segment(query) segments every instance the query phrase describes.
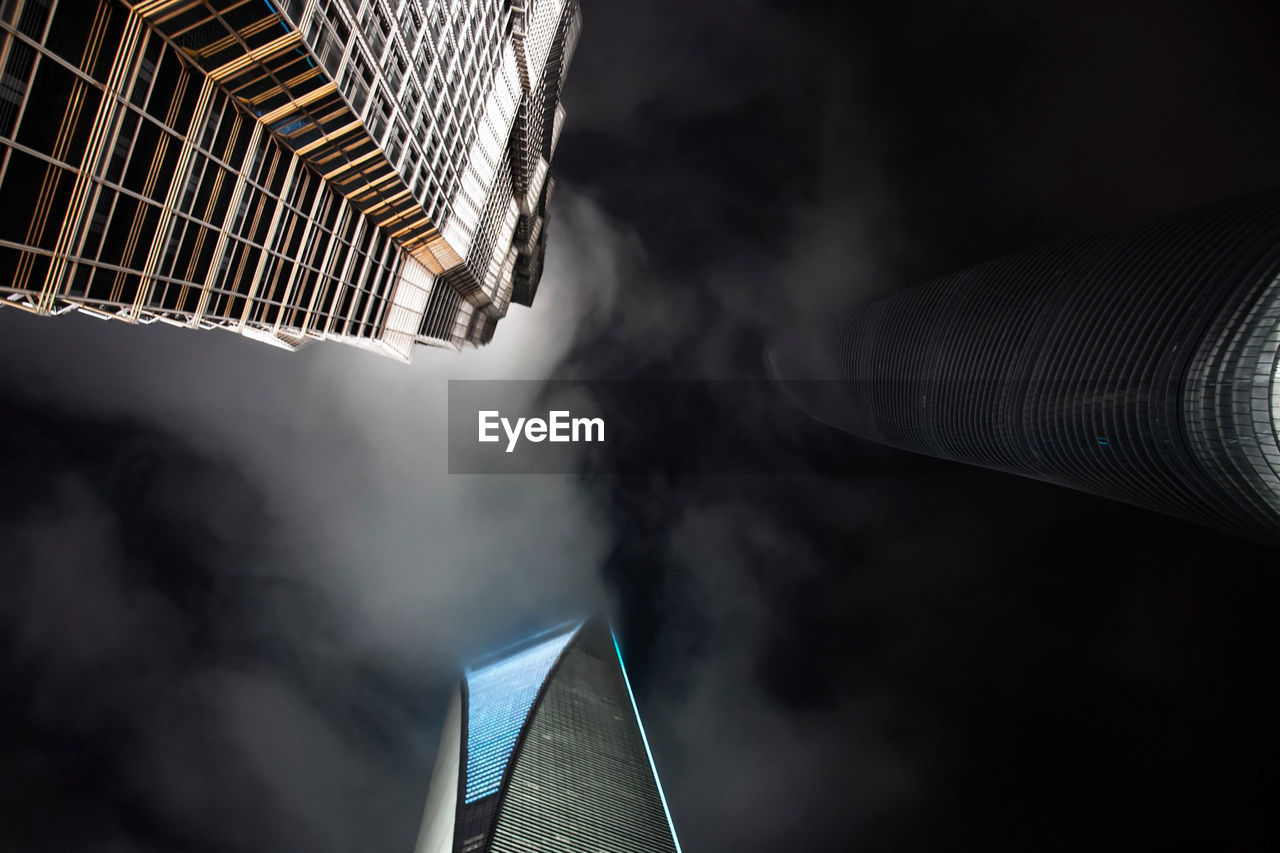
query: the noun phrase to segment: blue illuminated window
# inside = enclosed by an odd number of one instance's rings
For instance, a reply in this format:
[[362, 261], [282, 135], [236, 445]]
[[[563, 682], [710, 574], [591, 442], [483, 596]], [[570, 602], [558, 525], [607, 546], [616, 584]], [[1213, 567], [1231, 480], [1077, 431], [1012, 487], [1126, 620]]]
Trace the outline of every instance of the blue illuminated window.
[[466, 780], [464, 802], [470, 803], [497, 792], [516, 741], [537, 695], [550, 670], [576, 632], [576, 627], [486, 666], [467, 670], [468, 710]]
[[278, 133], [286, 136], [302, 128], [310, 122], [310, 117], [305, 115], [299, 117], [292, 121], [283, 121], [277, 124], [273, 129]]

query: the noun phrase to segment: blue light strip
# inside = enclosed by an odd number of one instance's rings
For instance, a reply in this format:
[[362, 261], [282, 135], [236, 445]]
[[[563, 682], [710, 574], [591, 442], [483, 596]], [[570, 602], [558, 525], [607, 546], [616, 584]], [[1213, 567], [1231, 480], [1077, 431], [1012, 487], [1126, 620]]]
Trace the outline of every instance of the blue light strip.
[[[286, 22], [283, 14], [279, 13], [270, 0], [263, 0], [268, 9], [279, 18], [282, 29], [287, 33], [292, 32]], [[299, 48], [295, 47], [295, 51], [298, 55], [302, 55], [307, 61], [309, 67], [314, 68], [315, 66], [308, 53]]]
[[464, 803], [474, 802], [498, 791], [516, 742], [537, 696], [551, 669], [578, 630], [574, 628], [495, 662], [467, 672], [468, 701], [466, 778]]
[[678, 839], [649, 744], [625, 667], [616, 635], [611, 631], [611, 635], [620, 666], [636, 720], [648, 758], [653, 776], [668, 823], [677, 853], [681, 853], [681, 847]]

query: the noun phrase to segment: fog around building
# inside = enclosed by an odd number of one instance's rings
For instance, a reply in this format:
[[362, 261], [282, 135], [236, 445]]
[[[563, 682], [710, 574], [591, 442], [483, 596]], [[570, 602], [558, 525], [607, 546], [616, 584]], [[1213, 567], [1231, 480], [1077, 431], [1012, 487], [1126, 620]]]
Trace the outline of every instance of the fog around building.
[[735, 1], [586, 7], [584, 38], [570, 73], [546, 274], [533, 309], [512, 308], [489, 347], [457, 354], [421, 349], [410, 368], [345, 347], [316, 344], [292, 355], [226, 334], [0, 313], [4, 414], [3, 746], [10, 772], [0, 847], [36, 850], [409, 850], [416, 830], [448, 690], [465, 658], [569, 613], [611, 607], [685, 850], [952, 849], [958, 840], [998, 848], [1063, 846], [1255, 845], [1270, 832], [1255, 757], [1276, 746], [1271, 551], [1064, 489], [890, 452], [833, 433], [766, 399], [727, 397], [721, 424], [778, 471], [776, 478], [611, 477], [609, 457], [580, 477], [450, 477], [442, 438], [447, 379], [568, 376], [719, 379], [762, 376], [762, 349], [782, 327], [822, 317], [832, 304], [874, 295], [1030, 244], [1280, 182], [1269, 20], [1236, 3], [1207, 9], [1122, 3], [1103, 14], [993, 2], [965, 8]]

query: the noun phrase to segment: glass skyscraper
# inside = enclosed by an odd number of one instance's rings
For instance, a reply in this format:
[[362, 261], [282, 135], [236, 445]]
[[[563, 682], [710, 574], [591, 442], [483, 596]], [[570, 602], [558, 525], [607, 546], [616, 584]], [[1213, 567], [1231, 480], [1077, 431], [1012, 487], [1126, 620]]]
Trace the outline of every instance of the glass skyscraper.
[[813, 329], [774, 348], [773, 369], [791, 395], [815, 416], [848, 432], [901, 448], [1046, 480], [1168, 513], [1278, 545], [1280, 536], [1280, 193], [1271, 192], [1222, 201], [1110, 233], [1085, 236], [1030, 250], [889, 295], [854, 310], [828, 336]]
[[565, 115], [558, 101], [581, 24], [578, 0], [1, 0], [0, 5], [0, 294], [1, 304], [43, 315], [79, 310], [105, 319], [225, 329], [291, 349], [313, 340], [341, 340], [408, 362], [417, 343], [450, 347], [487, 343], [511, 302], [531, 304], [541, 276], [552, 158]]
[[611, 853], [674, 853], [679, 847], [616, 641], [602, 618], [549, 631], [489, 656], [467, 667], [450, 705], [430, 787], [417, 853], [572, 853], [607, 850]]

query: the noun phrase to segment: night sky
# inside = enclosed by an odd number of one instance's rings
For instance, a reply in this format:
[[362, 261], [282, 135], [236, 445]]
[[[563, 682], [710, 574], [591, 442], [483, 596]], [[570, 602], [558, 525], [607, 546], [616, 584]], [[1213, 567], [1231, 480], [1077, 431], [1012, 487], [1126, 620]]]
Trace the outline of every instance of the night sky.
[[[443, 452], [446, 378], [761, 379], [763, 349], [778, 332], [821, 320], [841, 306], [1034, 244], [1280, 184], [1280, 10], [1267, 3], [841, 3], [745, 1], [585, 3], [583, 36], [570, 71], [546, 274], [533, 309], [513, 308], [489, 347], [456, 354], [422, 349], [410, 368], [332, 343], [289, 354], [226, 334], [0, 312], [0, 429], [7, 451], [0, 466], [0, 851], [410, 851], [450, 687], [467, 657], [574, 613], [611, 608], [682, 843], [687, 851], [1275, 849], [1280, 846], [1280, 581], [1275, 550], [1079, 492], [873, 446], [813, 423], [778, 399], [720, 383], [714, 416], [589, 459], [577, 477], [450, 477]], [[682, 464], [637, 477], [635, 458], [659, 445], [687, 448]], [[728, 454], [750, 455], [762, 475], [707, 475]], [[613, 417], [641, 419], [644, 402], [620, 393], [602, 402]]]

